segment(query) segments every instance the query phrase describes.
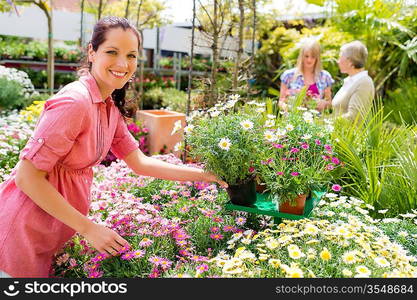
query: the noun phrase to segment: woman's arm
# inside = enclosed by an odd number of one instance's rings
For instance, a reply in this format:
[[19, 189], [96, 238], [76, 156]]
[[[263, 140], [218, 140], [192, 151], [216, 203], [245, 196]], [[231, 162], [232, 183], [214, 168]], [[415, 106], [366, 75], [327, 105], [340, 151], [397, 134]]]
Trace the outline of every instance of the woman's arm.
[[171, 164], [145, 155], [138, 149], [128, 154], [124, 159], [126, 163], [136, 174], [141, 175], [154, 177], [162, 179], [178, 181], [201, 181], [216, 182], [226, 189], [227, 183], [219, 179], [215, 175], [203, 171], [202, 169], [190, 167]]
[[282, 109], [286, 109], [287, 103], [286, 104], [287, 100], [288, 92], [288, 88], [282, 81], [281, 85], [280, 90], [279, 107]]
[[47, 172], [38, 169], [27, 159], [20, 161], [17, 169], [16, 180], [16, 186], [20, 189], [42, 209], [52, 216], [81, 234], [90, 242], [92, 246], [102, 253], [106, 252], [112, 255], [116, 254], [127, 242], [115, 232], [103, 226], [98, 225], [94, 223], [72, 206], [65, 199], [46, 178]]

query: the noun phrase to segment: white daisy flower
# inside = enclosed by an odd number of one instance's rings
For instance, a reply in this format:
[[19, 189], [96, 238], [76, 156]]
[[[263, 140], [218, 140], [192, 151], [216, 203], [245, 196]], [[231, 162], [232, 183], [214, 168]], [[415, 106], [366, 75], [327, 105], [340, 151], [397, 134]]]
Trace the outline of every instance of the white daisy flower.
[[177, 142], [179, 143], [175, 144], [174, 149], [175, 153], [177, 151], [183, 150], [183, 143], [181, 142]]
[[273, 127], [275, 125], [275, 121], [273, 120], [266, 120], [266, 121], [264, 126], [268, 128], [271, 127]]
[[250, 120], [246, 120], [241, 122], [240, 123], [240, 124], [244, 130], [248, 130], [253, 128], [253, 122], [249, 121]]
[[210, 116], [214, 118], [215, 117], [219, 116], [221, 113], [220, 111], [214, 111], [210, 113]]
[[177, 120], [174, 124], [174, 127], [171, 133], [171, 135], [173, 135], [182, 128], [181, 120]]
[[294, 130], [294, 126], [292, 124], [288, 124], [286, 127], [287, 132], [288, 131], [290, 131]]
[[400, 214], [401, 217], [406, 218], [413, 218], [417, 216], [415, 214], [407, 213], [405, 214]]
[[274, 120], [276, 118], [275, 115], [268, 114], [267, 117], [269, 119]]
[[219, 147], [224, 150], [228, 151], [230, 148], [231, 144], [229, 139], [227, 138], [222, 138], [218, 144]]
[[267, 141], [271, 142], [275, 140], [276, 138], [276, 137], [272, 131], [268, 130], [266, 132], [265, 130], [264, 136]]
[[187, 134], [191, 133], [194, 128], [194, 125], [190, 125], [192, 124], [189, 125], [184, 128], [184, 132]]
[[229, 98], [230, 100], [236, 102], [240, 99], [240, 95], [238, 94], [232, 94], [234, 95], [230, 95]]
[[276, 135], [279, 139], [280, 138], [284, 137], [287, 133], [287, 130], [283, 129], [279, 129], [276, 131]]
[[297, 110], [303, 111], [307, 111], [307, 108], [300, 106], [296, 108], [298, 109]]

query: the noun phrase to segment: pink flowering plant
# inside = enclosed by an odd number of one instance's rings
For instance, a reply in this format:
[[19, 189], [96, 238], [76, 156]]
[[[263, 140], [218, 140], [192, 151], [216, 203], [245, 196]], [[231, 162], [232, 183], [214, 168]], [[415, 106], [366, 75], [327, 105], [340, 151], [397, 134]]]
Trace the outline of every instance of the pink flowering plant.
[[[131, 247], [123, 247], [118, 255], [110, 256], [104, 253], [99, 253], [80, 235], [74, 236], [56, 256], [51, 272], [52, 276], [59, 277], [82, 278], [115, 277], [119, 278], [134, 277], [165, 277], [167, 273], [183, 265], [200, 266], [199, 272], [206, 273], [204, 265], [209, 259], [227, 246], [227, 240], [235, 233], [243, 231], [244, 220], [238, 219], [233, 212], [227, 212], [219, 202], [227, 202], [226, 192], [217, 189], [216, 185], [204, 182], [174, 182], [133, 175], [123, 161], [113, 163], [109, 167], [101, 166], [96, 167], [92, 191], [92, 202], [89, 216], [94, 222], [112, 229], [128, 241]], [[182, 164], [181, 160], [171, 154], [153, 157], [175, 164]]]
[[326, 131], [325, 127], [315, 123], [313, 114], [308, 111], [302, 111], [298, 113], [290, 113], [278, 120], [276, 128], [270, 128], [264, 132], [264, 147], [257, 165], [258, 172], [265, 182], [267, 189], [278, 204], [288, 201], [292, 202], [298, 195], [307, 194], [311, 191], [316, 190], [322, 190], [330, 182], [330, 173], [334, 170], [340, 167], [341, 163], [334, 152], [330, 140], [330, 134]]

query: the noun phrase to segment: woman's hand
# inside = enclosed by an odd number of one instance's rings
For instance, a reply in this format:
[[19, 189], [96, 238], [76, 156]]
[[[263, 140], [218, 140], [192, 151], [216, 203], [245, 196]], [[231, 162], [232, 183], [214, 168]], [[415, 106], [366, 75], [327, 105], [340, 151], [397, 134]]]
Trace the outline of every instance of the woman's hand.
[[215, 175], [210, 172], [204, 172], [204, 175], [203, 180], [209, 182], [215, 182], [219, 184], [222, 188], [228, 188], [228, 184], [224, 181], [220, 179]]
[[325, 110], [326, 109], [331, 106], [331, 102], [326, 100], [319, 100], [317, 103], [317, 110], [321, 112]]
[[112, 256], [117, 255], [120, 250], [125, 246], [130, 247], [129, 243], [114, 231], [104, 226], [99, 225], [92, 222], [91, 223], [86, 230], [85, 233], [81, 233], [89, 242], [93, 247], [101, 253], [106, 253]]

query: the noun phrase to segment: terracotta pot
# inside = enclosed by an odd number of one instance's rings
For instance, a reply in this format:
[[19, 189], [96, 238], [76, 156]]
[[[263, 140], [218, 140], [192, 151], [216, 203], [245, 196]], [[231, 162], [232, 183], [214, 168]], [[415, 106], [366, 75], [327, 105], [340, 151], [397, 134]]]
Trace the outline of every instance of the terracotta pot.
[[185, 114], [172, 111], [158, 110], [138, 110], [136, 118], [141, 121], [144, 127], [148, 128], [149, 132], [148, 134], [149, 154], [158, 154], [160, 150], [166, 146], [165, 153], [174, 153], [177, 157], [181, 157], [181, 151], [174, 152], [174, 146], [179, 142], [183, 140], [183, 130], [178, 130], [175, 134], [171, 135], [175, 122], [181, 119], [182, 128], [184, 128], [186, 124], [185, 119]]
[[297, 197], [294, 201], [295, 201], [295, 205], [293, 206], [289, 203], [292, 203], [289, 201], [282, 203], [279, 205], [279, 212], [285, 213], [298, 215], [302, 215], [304, 212], [305, 203], [307, 196], [307, 194], [303, 194], [298, 196]]
[[255, 180], [252, 178], [246, 182], [236, 185], [229, 185], [229, 186], [226, 190], [232, 203], [236, 205], [247, 206], [251, 206], [256, 201], [256, 197]]
[[259, 193], [263, 193], [266, 189], [266, 185], [264, 184], [258, 184], [257, 182], [256, 187], [256, 192]]

